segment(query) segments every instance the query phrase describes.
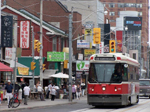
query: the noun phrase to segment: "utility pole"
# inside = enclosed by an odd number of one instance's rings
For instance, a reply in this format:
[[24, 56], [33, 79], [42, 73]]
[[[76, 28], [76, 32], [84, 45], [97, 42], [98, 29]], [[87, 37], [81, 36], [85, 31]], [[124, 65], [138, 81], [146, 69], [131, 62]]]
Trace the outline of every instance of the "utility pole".
[[42, 52], [43, 48], [43, 44], [42, 40], [43, 42], [42, 38], [43, 40], [42, 35], [43, 35], [42, 30], [42, 23], [43, 9], [43, 0], [40, 0], [40, 41], [41, 45], [40, 54], [39, 62], [40, 60], [39, 64], [40, 62], [40, 83], [43, 88], [43, 73], [42, 69], [43, 61], [43, 50]]
[[[32, 34], [32, 62], [34, 62], [34, 35], [33, 26], [31, 26]], [[34, 91], [34, 68], [32, 71], [32, 75], [33, 85], [33, 93]]]
[[69, 100], [71, 103], [72, 99], [72, 14], [69, 14]]

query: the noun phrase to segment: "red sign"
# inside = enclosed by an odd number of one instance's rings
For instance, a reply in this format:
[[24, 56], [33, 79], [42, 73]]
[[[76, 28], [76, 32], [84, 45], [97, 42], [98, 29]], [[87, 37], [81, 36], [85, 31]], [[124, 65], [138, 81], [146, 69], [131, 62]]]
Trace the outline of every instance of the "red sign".
[[122, 43], [123, 37], [122, 39], [123, 35], [123, 32], [121, 31], [116, 31], [116, 35], [117, 43], [117, 52], [122, 52]]
[[23, 48], [29, 48], [29, 40], [30, 26], [30, 22], [28, 21], [21, 21], [20, 24], [20, 47]]

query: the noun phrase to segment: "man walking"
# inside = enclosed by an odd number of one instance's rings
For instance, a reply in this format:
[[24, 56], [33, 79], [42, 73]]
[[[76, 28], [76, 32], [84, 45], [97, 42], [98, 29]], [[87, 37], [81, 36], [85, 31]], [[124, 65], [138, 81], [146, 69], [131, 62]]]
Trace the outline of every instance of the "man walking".
[[11, 85], [11, 81], [9, 79], [8, 82], [5, 88], [5, 93], [8, 103], [9, 106], [9, 102], [10, 100], [13, 96], [13, 86]]
[[27, 83], [26, 86], [24, 88], [24, 105], [27, 105], [27, 101], [30, 91], [30, 89]]

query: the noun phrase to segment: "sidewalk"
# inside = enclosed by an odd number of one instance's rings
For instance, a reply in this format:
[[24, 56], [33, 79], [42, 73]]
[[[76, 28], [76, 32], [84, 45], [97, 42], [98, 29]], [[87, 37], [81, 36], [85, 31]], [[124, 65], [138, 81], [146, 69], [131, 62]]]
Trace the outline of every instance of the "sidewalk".
[[15, 110], [26, 109], [40, 107], [54, 106], [57, 105], [72, 104], [74, 104], [81, 101], [82, 100], [86, 100], [86, 96], [83, 97], [82, 96], [80, 100], [78, 100], [76, 99], [71, 102], [68, 101], [68, 99], [55, 99], [55, 101], [51, 101], [50, 99], [45, 99], [45, 101], [35, 100], [28, 100], [28, 105], [24, 105], [24, 102], [21, 103], [19, 107], [15, 108], [8, 108], [7, 103], [7, 101], [6, 101], [1, 104], [0, 105], [0, 112], [7, 111], [11, 111]]

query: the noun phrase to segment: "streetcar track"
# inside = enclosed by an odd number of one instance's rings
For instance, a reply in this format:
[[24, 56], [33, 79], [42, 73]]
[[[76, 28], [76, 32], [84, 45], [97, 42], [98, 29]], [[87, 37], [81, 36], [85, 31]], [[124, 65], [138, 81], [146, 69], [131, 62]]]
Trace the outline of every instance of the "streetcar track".
[[122, 111], [119, 112], [122, 112], [128, 111], [135, 108], [139, 106], [141, 106], [149, 102], [150, 102], [150, 100], [148, 101], [144, 102], [146, 103], [138, 104], [130, 108], [126, 109]]

